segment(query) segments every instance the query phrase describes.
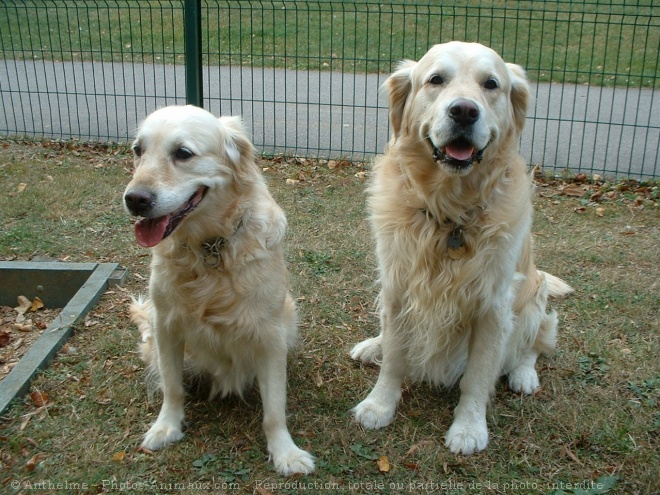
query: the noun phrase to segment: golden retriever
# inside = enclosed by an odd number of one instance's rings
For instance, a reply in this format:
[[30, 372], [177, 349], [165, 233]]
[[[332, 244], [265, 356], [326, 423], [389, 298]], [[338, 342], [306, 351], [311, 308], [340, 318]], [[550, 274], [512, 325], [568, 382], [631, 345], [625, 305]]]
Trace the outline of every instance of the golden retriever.
[[134, 300], [130, 314], [142, 333], [141, 355], [157, 378], [164, 397], [160, 413], [144, 438], [142, 446], [153, 451], [181, 439], [184, 416], [183, 370], [197, 376], [208, 376], [211, 381], [211, 396], [241, 393], [257, 379], [264, 409], [263, 425], [269, 453], [277, 471], [284, 475], [313, 472], [313, 456], [295, 445], [288, 431], [285, 420], [287, 351], [294, 342], [297, 330], [296, 310], [289, 289], [289, 277], [285, 264], [282, 245], [286, 226], [285, 215], [270, 194], [254, 158], [254, 149], [238, 117], [215, 117], [203, 109], [192, 106], [171, 106], [155, 111], [140, 126], [133, 148], [135, 159], [134, 177], [125, 190], [124, 201], [127, 211], [140, 219], [135, 224], [135, 235], [139, 245], [153, 249], [148, 300]]
[[449, 387], [460, 381], [460, 399], [444, 443], [454, 453], [471, 454], [487, 447], [486, 408], [498, 377], [506, 373], [511, 390], [531, 395], [540, 385], [534, 366], [538, 355], [555, 347], [558, 318], [555, 312], [546, 313], [547, 298], [571, 292], [570, 286], [556, 277], [537, 270], [533, 262], [531, 236], [533, 183], [518, 149], [530, 92], [522, 67], [504, 62], [493, 50], [476, 43], [451, 42], [434, 46], [417, 62], [404, 61], [384, 84], [390, 100], [390, 119], [393, 133], [385, 154], [375, 161], [368, 201], [379, 269], [381, 333], [353, 347], [352, 358], [382, 365], [377, 381], [367, 398], [352, 410], [358, 423], [369, 429], [381, 428], [393, 421], [404, 377]]

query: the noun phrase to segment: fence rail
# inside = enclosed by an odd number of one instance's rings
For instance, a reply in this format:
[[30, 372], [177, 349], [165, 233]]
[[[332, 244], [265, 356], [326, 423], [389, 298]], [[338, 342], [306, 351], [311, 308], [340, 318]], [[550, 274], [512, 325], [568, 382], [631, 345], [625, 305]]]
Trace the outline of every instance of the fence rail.
[[[378, 89], [398, 60], [420, 57], [432, 44], [457, 39], [483, 42], [527, 69], [535, 96], [522, 142], [523, 153], [530, 163], [542, 164], [545, 169], [653, 179], [660, 175], [660, 79], [657, 74], [660, 51], [660, 8], [650, 0], [508, 2], [504, 0], [439, 2], [314, 0], [310, 1], [107, 1], [7, 0], [0, 4], [0, 135], [121, 142], [130, 140], [141, 118], [164, 104], [184, 103], [199, 94], [205, 107], [217, 114], [242, 114], [260, 152], [362, 160], [382, 151], [388, 137], [387, 104]], [[201, 7], [192, 17], [185, 10], [192, 5]], [[190, 47], [202, 48], [195, 61]]]

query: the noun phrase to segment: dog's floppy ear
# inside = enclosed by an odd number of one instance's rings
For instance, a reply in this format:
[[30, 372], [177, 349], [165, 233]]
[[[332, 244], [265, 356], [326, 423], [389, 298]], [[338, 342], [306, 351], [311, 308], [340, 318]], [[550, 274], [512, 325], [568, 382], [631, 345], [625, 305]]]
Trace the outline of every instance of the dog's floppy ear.
[[513, 111], [514, 120], [518, 133], [521, 133], [524, 127], [526, 118], [528, 105], [530, 98], [530, 88], [524, 70], [521, 66], [511, 63], [507, 63], [511, 80], [511, 100]]
[[252, 161], [254, 156], [254, 149], [252, 143], [248, 137], [241, 118], [237, 116], [223, 116], [218, 119], [224, 136], [224, 148], [227, 159], [237, 168], [241, 168], [241, 161], [246, 159]]
[[416, 61], [404, 60], [398, 65], [396, 70], [385, 82], [384, 87], [387, 92], [389, 97], [390, 113], [390, 120], [395, 140], [401, 130], [405, 105], [412, 88], [411, 74], [412, 68], [416, 65]]

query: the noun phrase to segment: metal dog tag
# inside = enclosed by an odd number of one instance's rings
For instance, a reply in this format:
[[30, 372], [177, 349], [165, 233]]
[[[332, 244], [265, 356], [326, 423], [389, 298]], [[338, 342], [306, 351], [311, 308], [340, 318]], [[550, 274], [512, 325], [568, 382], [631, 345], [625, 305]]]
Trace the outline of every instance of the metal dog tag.
[[464, 257], [466, 253], [466, 247], [464, 242], [463, 233], [463, 229], [457, 226], [451, 233], [448, 238], [447, 244], [448, 248], [448, 254], [451, 259], [456, 260], [460, 259]]

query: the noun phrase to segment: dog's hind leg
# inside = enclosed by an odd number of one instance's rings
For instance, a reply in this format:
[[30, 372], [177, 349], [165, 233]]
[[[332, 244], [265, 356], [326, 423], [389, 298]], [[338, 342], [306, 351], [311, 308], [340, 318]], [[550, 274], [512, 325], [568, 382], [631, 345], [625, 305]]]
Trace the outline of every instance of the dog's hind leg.
[[360, 361], [366, 364], [380, 364], [382, 360], [382, 333], [376, 337], [367, 339], [355, 345], [352, 349], [350, 353], [351, 358], [357, 361]]
[[[517, 343], [517, 348], [511, 350], [505, 366], [505, 371], [508, 376], [508, 384], [511, 391], [527, 394], [531, 394], [539, 388], [540, 384], [535, 367], [536, 360], [541, 353], [547, 353], [552, 351], [556, 345], [558, 321], [556, 312], [546, 313], [546, 309], [549, 292], [549, 288], [544, 272], [536, 272], [541, 276], [531, 283], [531, 287], [536, 287], [532, 297], [524, 297], [525, 303], [517, 309], [516, 321]], [[525, 289], [524, 284], [521, 290]]]
[[548, 353], [555, 347], [558, 322], [557, 314], [554, 310], [547, 314], [543, 313], [538, 329], [537, 337], [532, 346], [529, 346], [519, 351], [517, 357], [516, 362], [508, 373], [508, 385], [511, 390], [515, 392], [527, 394], [532, 394], [539, 388], [540, 384], [535, 367], [536, 360], [541, 353]]

